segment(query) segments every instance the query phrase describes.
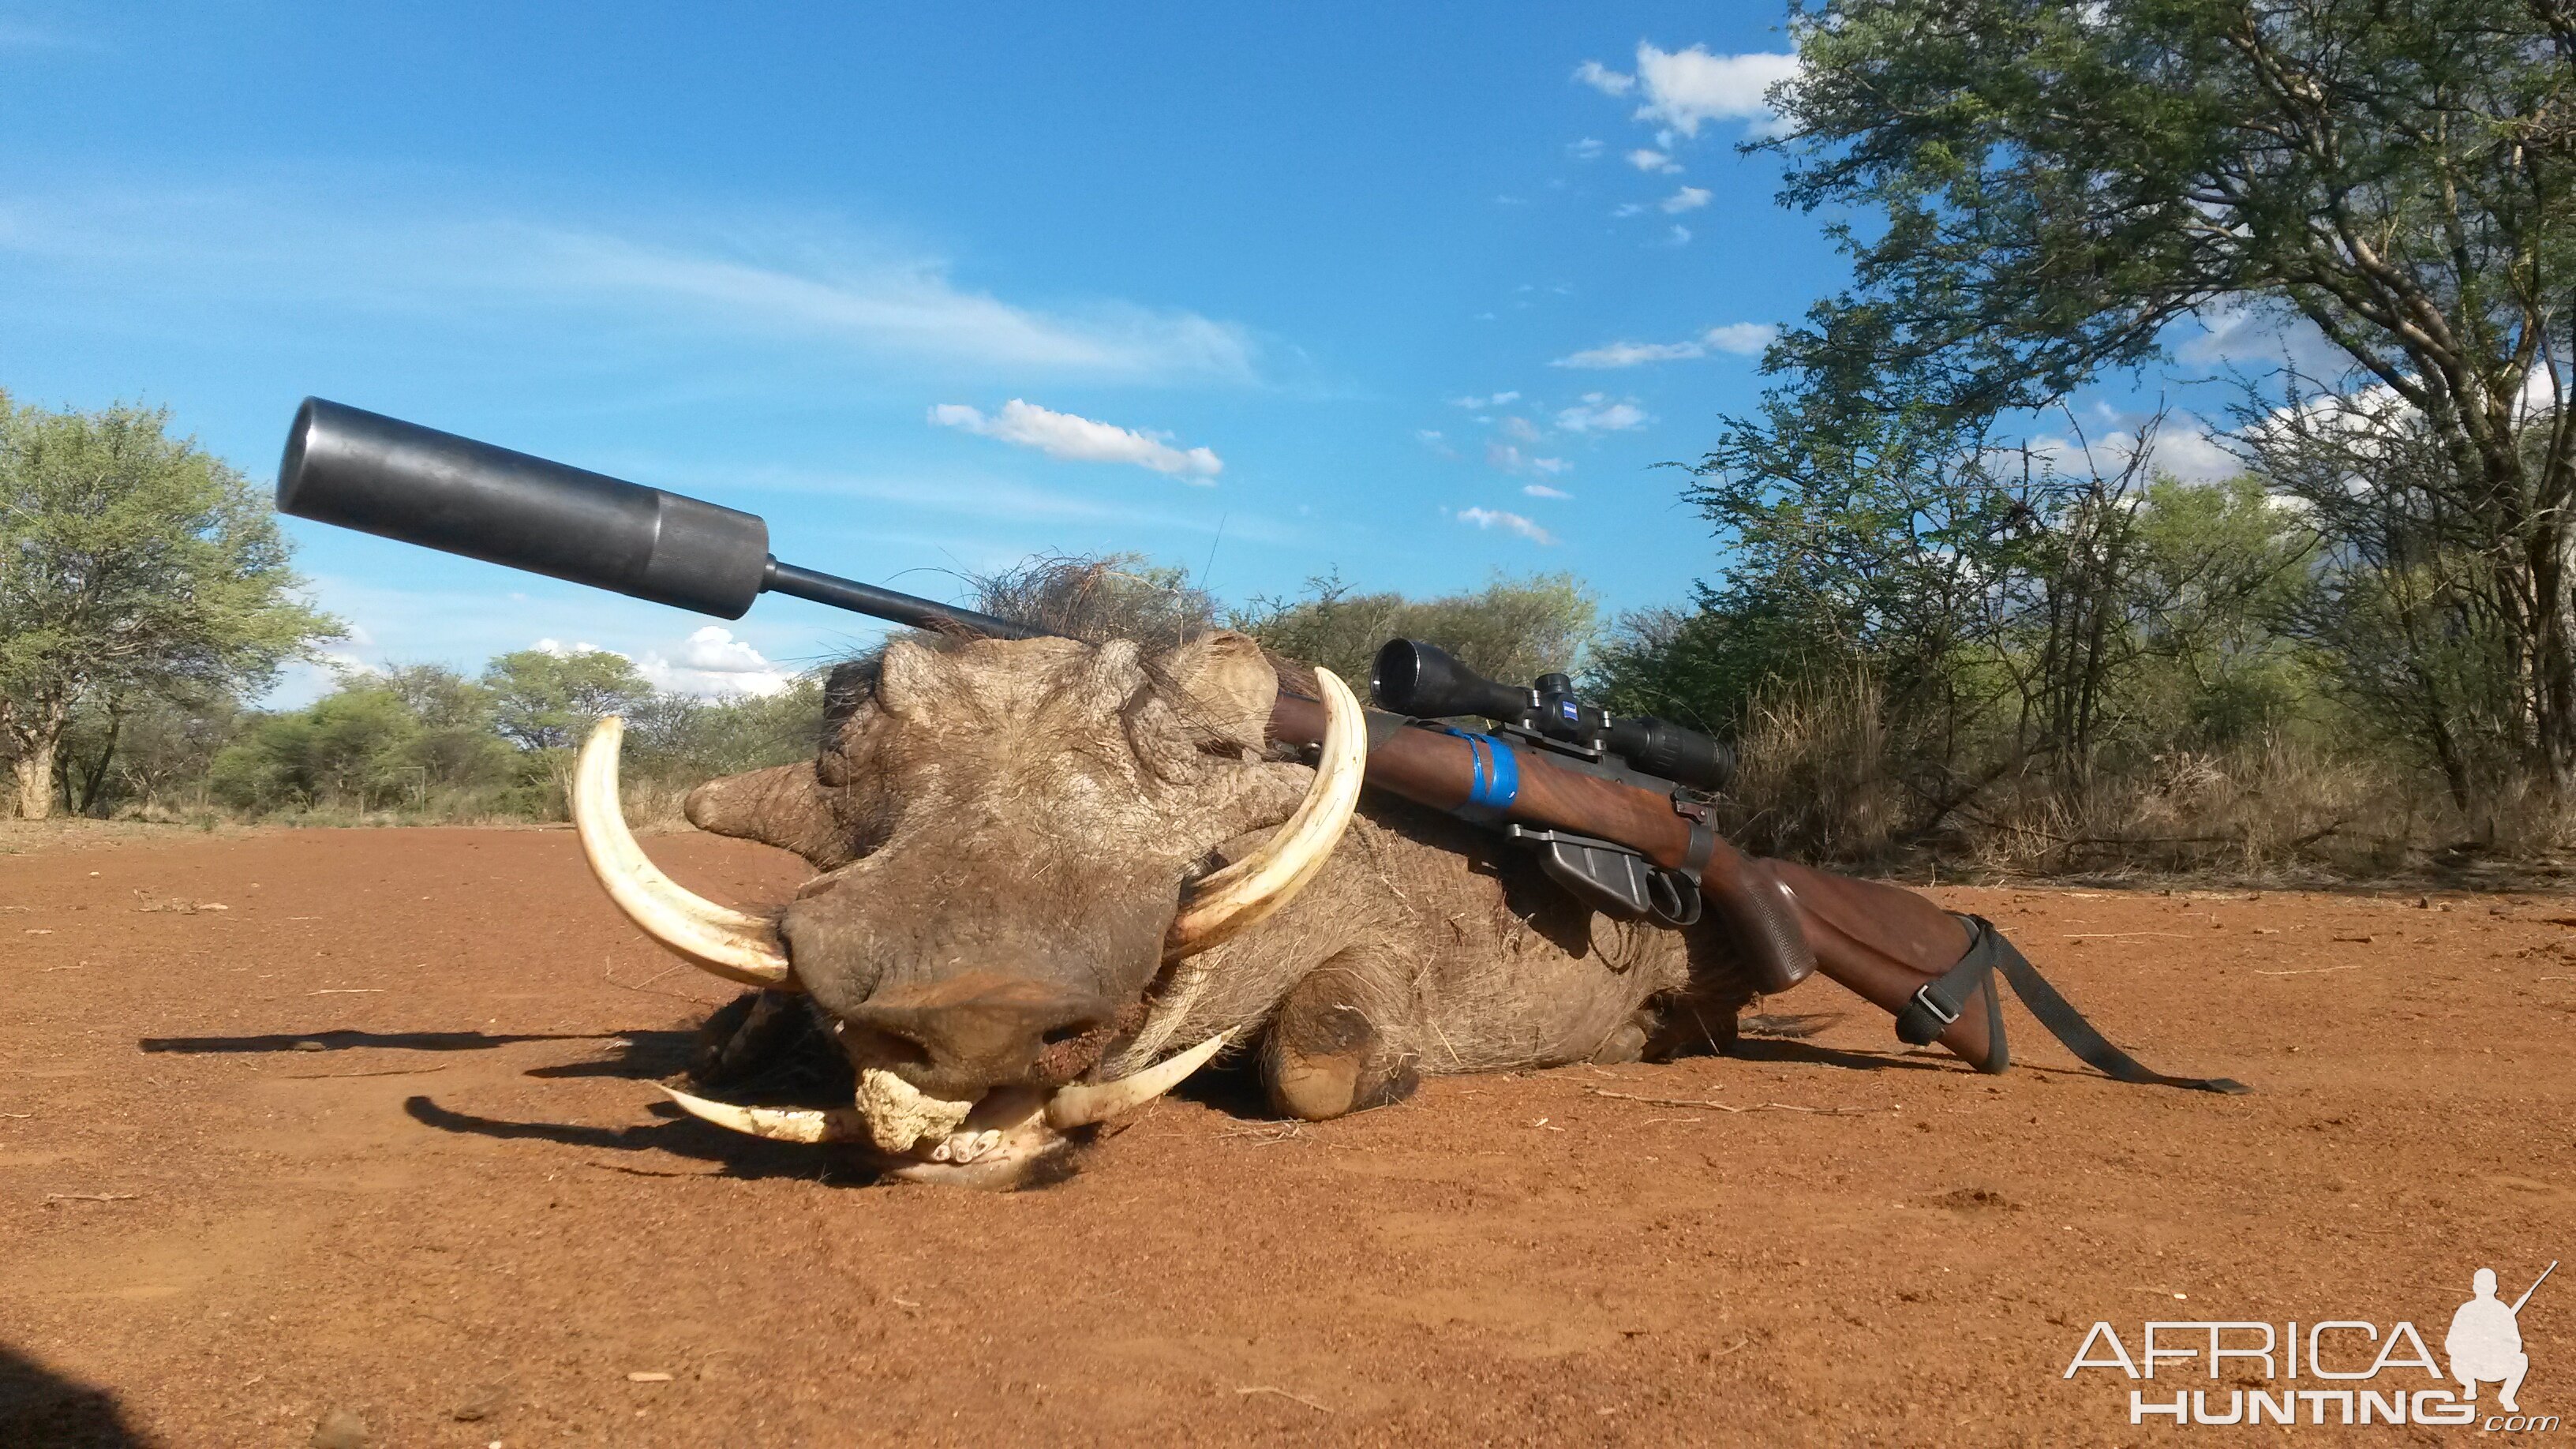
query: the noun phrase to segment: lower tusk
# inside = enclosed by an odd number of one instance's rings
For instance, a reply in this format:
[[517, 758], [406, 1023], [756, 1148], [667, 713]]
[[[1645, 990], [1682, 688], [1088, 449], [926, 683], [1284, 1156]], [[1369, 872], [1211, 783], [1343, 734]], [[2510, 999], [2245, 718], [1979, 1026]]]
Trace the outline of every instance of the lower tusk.
[[867, 1135], [865, 1119], [854, 1109], [825, 1110], [749, 1107], [707, 1100], [667, 1087], [661, 1088], [671, 1100], [695, 1117], [730, 1130], [765, 1139], [812, 1144], [864, 1139]]
[[1222, 1031], [1194, 1048], [1115, 1082], [1070, 1085], [1059, 1090], [1048, 1102], [1045, 1111], [1047, 1123], [1060, 1131], [1100, 1123], [1133, 1110], [1164, 1095], [1207, 1063], [1223, 1047], [1231, 1033]]
[[579, 838], [591, 868], [618, 908], [651, 938], [692, 964], [727, 979], [771, 989], [800, 990], [769, 922], [704, 900], [668, 879], [643, 852], [624, 822], [618, 784], [623, 721], [614, 715], [600, 719], [581, 752], [576, 767], [572, 806]]

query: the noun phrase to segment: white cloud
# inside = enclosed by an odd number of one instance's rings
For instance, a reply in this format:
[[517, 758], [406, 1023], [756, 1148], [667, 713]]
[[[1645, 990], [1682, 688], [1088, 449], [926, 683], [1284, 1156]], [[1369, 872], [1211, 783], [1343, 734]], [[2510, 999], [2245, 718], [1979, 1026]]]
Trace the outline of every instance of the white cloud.
[[1540, 430], [1526, 418], [1517, 415], [1504, 418], [1499, 428], [1506, 436], [1520, 442], [1536, 442], [1541, 436]]
[[96, 50], [102, 48], [94, 42], [63, 31], [15, 20], [0, 19], [0, 51], [19, 50]]
[[2277, 366], [2286, 361], [2307, 377], [2336, 378], [2354, 366], [2351, 356], [2324, 336], [2311, 321], [2279, 309], [2218, 303], [2201, 309], [2196, 318], [2205, 331], [2176, 348], [2177, 359], [2195, 365], [2246, 363]]
[[1487, 444], [1486, 461], [1498, 470], [1513, 473], [1525, 473], [1534, 472], [1552, 476], [1568, 470], [1571, 465], [1562, 458], [1534, 456], [1525, 453], [1516, 445], [1496, 442]]
[[[2167, 416], [2152, 438], [2148, 460], [2151, 471], [2187, 483], [2211, 483], [2234, 477], [2245, 470], [2244, 462], [2230, 447], [2227, 440], [2194, 415], [2177, 411]], [[2060, 472], [2078, 477], [2095, 471], [2111, 475], [2129, 465], [2139, 445], [2138, 433], [2132, 426], [2117, 426], [2083, 440], [2052, 434], [2030, 436], [2026, 446]], [[2120, 413], [2105, 406], [2100, 410], [2116, 423], [2143, 423], [2141, 415]]]
[[1197, 378], [1249, 383], [1258, 376], [1258, 348], [1246, 329], [1192, 312], [1109, 300], [1042, 306], [1005, 300], [956, 279], [947, 260], [890, 245], [862, 231], [792, 219], [728, 217], [720, 233], [692, 221], [567, 223], [551, 216], [502, 214], [466, 203], [412, 210], [358, 207], [308, 189], [246, 187], [233, 190], [94, 191], [12, 197], [0, 224], [0, 256], [79, 270], [86, 284], [220, 302], [266, 316], [288, 307], [298, 316], [434, 316], [483, 337], [486, 324], [504, 321], [600, 338], [604, 322], [625, 345], [659, 346], [701, 365], [707, 343], [749, 341], [777, 346], [803, 371], [848, 359], [1026, 379], [1036, 373], [1130, 382]]
[[1604, 393], [1591, 393], [1584, 396], [1580, 404], [1560, 411], [1555, 418], [1556, 427], [1568, 432], [1602, 432], [1630, 430], [1644, 425], [1652, 420], [1633, 400], [1612, 400]]
[[1207, 447], [1176, 448], [1167, 441], [1169, 435], [1145, 433], [1033, 405], [1015, 397], [990, 417], [972, 406], [944, 403], [930, 409], [929, 420], [936, 425], [959, 428], [1020, 446], [1035, 448], [1053, 458], [1080, 461], [1130, 463], [1201, 485], [1209, 485], [1222, 470], [1222, 460]]
[[1585, 137], [1568, 145], [1566, 149], [1568, 155], [1575, 159], [1588, 161], [1597, 158], [1604, 150], [1604, 143], [1597, 138]]
[[1759, 355], [1776, 337], [1779, 329], [1775, 324], [1752, 322], [1727, 323], [1710, 329], [1701, 338], [1707, 347], [1718, 351], [1742, 355]]
[[1528, 496], [1557, 500], [1570, 499], [1572, 494], [1545, 484], [1533, 483], [1524, 485], [1522, 492]]
[[2214, 482], [2232, 478], [2246, 471], [2246, 462], [2195, 418], [2178, 417], [2157, 433], [2151, 452], [2154, 468], [2185, 482]]
[[1580, 351], [1555, 360], [1552, 366], [1593, 369], [1612, 369], [1630, 367], [1652, 362], [1698, 358], [1706, 354], [1701, 344], [1689, 342], [1660, 344], [1619, 341]]
[[[1758, 355], [1778, 333], [1774, 324], [1742, 322], [1711, 327], [1695, 340], [1667, 343], [1650, 343], [1622, 340], [1555, 359], [1551, 365], [1570, 368], [1617, 369], [1658, 362], [1699, 359], [1713, 351], [1743, 355]], [[1680, 240], [1688, 240], [1688, 232], [1676, 227], [1682, 234]]]
[[1800, 69], [1795, 54], [1761, 52], [1733, 55], [1712, 55], [1700, 44], [1679, 52], [1666, 52], [1642, 40], [1637, 49], [1637, 70], [1633, 80], [1642, 93], [1635, 117], [1695, 138], [1703, 122], [1738, 118], [1752, 123], [1748, 129], [1756, 135], [1775, 131], [1779, 125], [1764, 96], [1773, 85], [1796, 75]]
[[1691, 230], [1685, 226], [1677, 223], [1671, 226], [1666, 236], [1666, 244], [1676, 247], [1686, 245], [1693, 237]]
[[638, 672], [658, 689], [703, 697], [772, 696], [787, 690], [793, 679], [747, 642], [737, 639], [724, 627], [709, 625], [694, 631], [678, 648], [676, 661], [657, 651], [647, 653], [637, 665]]
[[1553, 545], [1557, 540], [1547, 530], [1528, 518], [1511, 512], [1473, 507], [1457, 512], [1459, 520], [1485, 530], [1500, 528], [1541, 545]]
[[1498, 392], [1485, 397], [1469, 396], [1452, 399], [1453, 404], [1461, 408], [1474, 409], [1505, 406], [1520, 399], [1521, 393], [1515, 390]]
[[1634, 76], [1610, 70], [1595, 60], [1585, 60], [1574, 70], [1572, 78], [1581, 83], [1589, 85], [1610, 96], [1624, 96], [1633, 91], [1637, 83]]
[[1163, 312], [1116, 304], [1092, 308], [1084, 315], [1052, 316], [954, 285], [945, 263], [928, 260], [876, 261], [804, 272], [724, 258], [659, 251], [612, 238], [535, 230], [528, 238], [540, 285], [653, 297], [678, 305], [703, 305], [742, 325], [842, 336], [899, 354], [1110, 376], [1209, 375], [1250, 378], [1253, 348], [1240, 329], [1186, 312]]
[[1641, 171], [1656, 174], [1678, 173], [1683, 168], [1665, 152], [1649, 148], [1639, 148], [1627, 152], [1625, 158], [1630, 165]]
[[1659, 203], [1661, 210], [1668, 214], [1676, 214], [1696, 209], [1707, 205], [1714, 194], [1708, 189], [1688, 186], [1682, 186], [1671, 196]]

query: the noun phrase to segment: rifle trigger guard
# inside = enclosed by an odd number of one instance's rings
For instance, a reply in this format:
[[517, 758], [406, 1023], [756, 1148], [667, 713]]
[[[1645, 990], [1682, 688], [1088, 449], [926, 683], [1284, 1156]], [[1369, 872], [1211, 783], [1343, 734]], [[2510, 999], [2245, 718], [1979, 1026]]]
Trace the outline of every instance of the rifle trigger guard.
[[1507, 839], [1533, 848], [1546, 875], [1586, 905], [1619, 920], [1652, 919], [1662, 925], [1679, 927], [1694, 924], [1700, 917], [1702, 902], [1694, 879], [1654, 864], [1637, 850], [1609, 841], [1562, 831], [1538, 830], [1512, 823], [1504, 828]]

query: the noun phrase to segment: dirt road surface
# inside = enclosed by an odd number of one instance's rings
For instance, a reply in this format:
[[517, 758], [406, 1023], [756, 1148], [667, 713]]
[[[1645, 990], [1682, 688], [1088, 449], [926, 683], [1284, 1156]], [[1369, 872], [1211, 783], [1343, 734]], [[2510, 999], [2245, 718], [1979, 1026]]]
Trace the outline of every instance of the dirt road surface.
[[[1435, 1081], [1411, 1104], [1323, 1126], [1281, 1127], [1214, 1082], [1099, 1146], [1072, 1182], [1019, 1196], [872, 1184], [855, 1164], [674, 1119], [652, 1090], [723, 985], [676, 967], [611, 914], [563, 831], [381, 830], [91, 840], [0, 859], [0, 1439], [15, 1444], [531, 1446], [925, 1443], [2134, 1443], [2173, 1431], [2129, 1425], [2129, 1382], [2113, 1368], [2060, 1376], [2097, 1319], [2138, 1352], [2145, 1320], [2413, 1321], [2435, 1349], [2477, 1266], [2495, 1267], [2510, 1299], [2549, 1258], [2576, 1258], [2576, 902], [2547, 897], [1941, 889], [1944, 904], [1990, 915], [2116, 1038], [2162, 1069], [2234, 1075], [2259, 1089], [2240, 1099], [2114, 1084], [2087, 1073], [2015, 1011], [2016, 1070], [1993, 1080], [1894, 1044], [1885, 1017], [1820, 979], [1764, 1006], [1779, 1031], [1732, 1059]], [[2525, 1308], [2526, 1411], [2576, 1417], [2576, 1260]], [[647, 842], [680, 879], [720, 899], [777, 899], [797, 866], [761, 848], [681, 834]], [[2450, 1443], [2476, 1429], [2309, 1427], [2288, 1433], [2321, 1442]], [[2150, 1388], [2245, 1387], [2184, 1367]]]

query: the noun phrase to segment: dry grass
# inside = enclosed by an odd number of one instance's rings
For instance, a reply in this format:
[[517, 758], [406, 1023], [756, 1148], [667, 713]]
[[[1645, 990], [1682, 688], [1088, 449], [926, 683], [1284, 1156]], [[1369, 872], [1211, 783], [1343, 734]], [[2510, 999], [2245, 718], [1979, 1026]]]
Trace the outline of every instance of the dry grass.
[[1729, 796], [1735, 835], [1751, 850], [1860, 868], [2027, 877], [2199, 875], [2279, 883], [2487, 876], [2502, 884], [2556, 878], [2576, 837], [2576, 818], [2528, 788], [2502, 792], [2465, 817], [2429, 771], [2410, 771], [2384, 759], [2336, 754], [2315, 738], [2281, 736], [2229, 752], [2168, 751], [2074, 792], [2034, 762], [1959, 750], [1966, 762], [1945, 773], [1920, 765], [1927, 751], [1900, 738], [1875, 684], [1865, 678], [1793, 689], [1757, 708], [1739, 743], [1742, 767]]

